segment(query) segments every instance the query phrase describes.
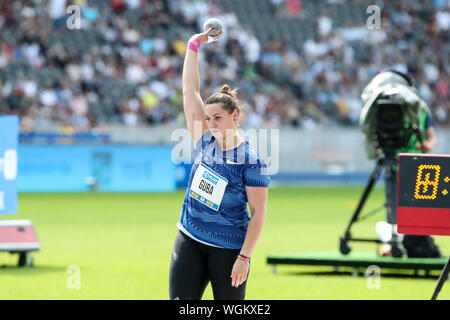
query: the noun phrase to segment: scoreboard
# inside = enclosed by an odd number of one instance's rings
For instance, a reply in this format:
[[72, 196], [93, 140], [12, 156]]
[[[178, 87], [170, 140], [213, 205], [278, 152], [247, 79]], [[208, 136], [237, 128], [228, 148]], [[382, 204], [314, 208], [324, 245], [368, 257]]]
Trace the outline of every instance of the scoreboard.
[[16, 180], [18, 169], [18, 153], [19, 121], [17, 116], [0, 116], [0, 215], [13, 214], [17, 212], [17, 187]]
[[403, 234], [422, 235], [450, 235], [450, 155], [400, 154], [398, 162], [399, 166], [398, 174], [397, 213], [398, 232]]

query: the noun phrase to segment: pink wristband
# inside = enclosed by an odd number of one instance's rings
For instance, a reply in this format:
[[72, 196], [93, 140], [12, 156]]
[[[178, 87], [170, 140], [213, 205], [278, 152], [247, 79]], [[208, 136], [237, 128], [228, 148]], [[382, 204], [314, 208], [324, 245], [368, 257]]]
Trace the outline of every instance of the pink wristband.
[[195, 52], [196, 53], [198, 53], [198, 49], [200, 45], [200, 41], [196, 38], [194, 39], [189, 41], [188, 44], [188, 49], [189, 49]]

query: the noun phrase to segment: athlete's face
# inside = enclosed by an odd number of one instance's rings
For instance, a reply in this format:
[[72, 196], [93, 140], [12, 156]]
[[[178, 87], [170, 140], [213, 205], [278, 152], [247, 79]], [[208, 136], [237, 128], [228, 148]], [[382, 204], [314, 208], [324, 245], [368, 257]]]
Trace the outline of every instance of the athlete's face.
[[228, 130], [235, 130], [237, 122], [238, 115], [238, 111], [234, 110], [231, 114], [226, 110], [223, 109], [221, 103], [216, 103], [214, 104], [209, 104], [205, 105], [205, 121], [213, 136], [217, 138], [225, 138]]

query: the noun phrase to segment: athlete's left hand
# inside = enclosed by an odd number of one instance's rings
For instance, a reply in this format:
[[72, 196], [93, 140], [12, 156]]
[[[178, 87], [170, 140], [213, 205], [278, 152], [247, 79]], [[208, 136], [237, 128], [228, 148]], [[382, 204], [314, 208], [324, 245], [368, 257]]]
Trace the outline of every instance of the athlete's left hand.
[[232, 286], [236, 287], [236, 288], [244, 282], [247, 278], [249, 267], [249, 261], [245, 261], [241, 259], [237, 258], [234, 264], [231, 275], [231, 281]]

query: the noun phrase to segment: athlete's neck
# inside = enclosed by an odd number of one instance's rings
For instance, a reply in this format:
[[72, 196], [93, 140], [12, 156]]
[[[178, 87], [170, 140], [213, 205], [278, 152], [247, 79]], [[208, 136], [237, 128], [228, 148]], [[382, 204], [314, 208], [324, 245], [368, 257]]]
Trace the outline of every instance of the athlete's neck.
[[222, 139], [218, 139], [217, 141], [223, 152], [224, 151], [225, 151], [233, 149], [239, 146], [245, 141], [239, 134], [237, 130], [233, 130], [235, 131], [227, 131], [227, 135]]

